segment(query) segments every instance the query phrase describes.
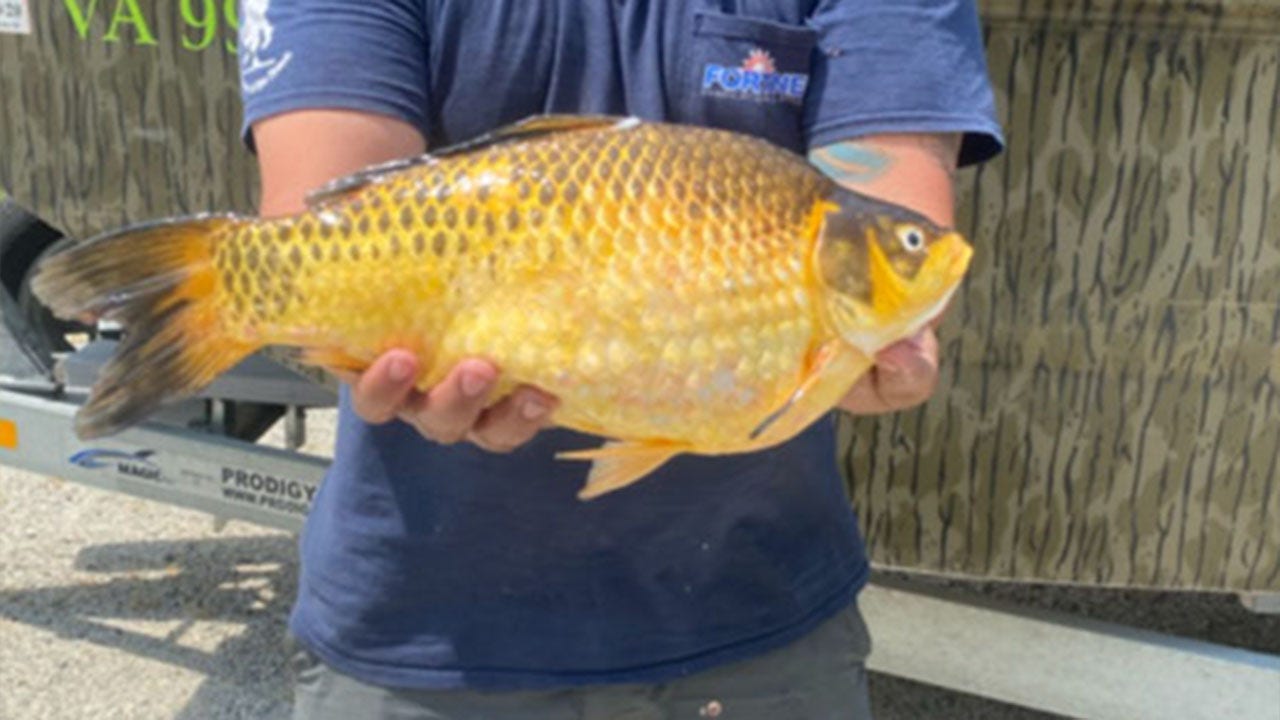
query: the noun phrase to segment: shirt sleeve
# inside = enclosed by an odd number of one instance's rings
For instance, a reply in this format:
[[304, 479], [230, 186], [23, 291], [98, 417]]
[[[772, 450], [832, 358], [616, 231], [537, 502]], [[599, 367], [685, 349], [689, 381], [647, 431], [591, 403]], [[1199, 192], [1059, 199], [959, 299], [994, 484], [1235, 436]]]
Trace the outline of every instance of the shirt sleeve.
[[821, 0], [809, 22], [819, 33], [819, 46], [805, 110], [805, 134], [810, 148], [879, 132], [963, 132], [960, 165], [983, 162], [1002, 151], [1004, 145], [987, 68], [978, 13], [973, 0]]
[[426, 137], [428, 133], [429, 84], [427, 35], [422, 0], [242, 0], [238, 46], [243, 110], [242, 139], [253, 150], [252, 123], [289, 110], [326, 108], [365, 111], [391, 116], [412, 124]]

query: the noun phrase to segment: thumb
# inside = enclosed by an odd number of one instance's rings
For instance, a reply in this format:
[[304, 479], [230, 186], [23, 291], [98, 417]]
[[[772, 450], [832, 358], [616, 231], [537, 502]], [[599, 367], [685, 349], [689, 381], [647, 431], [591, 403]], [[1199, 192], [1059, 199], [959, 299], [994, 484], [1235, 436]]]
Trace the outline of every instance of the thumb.
[[933, 393], [938, 383], [938, 349], [936, 337], [932, 331], [927, 329], [918, 335], [896, 343], [878, 354], [875, 389], [877, 394], [888, 408], [905, 409], [925, 402]]

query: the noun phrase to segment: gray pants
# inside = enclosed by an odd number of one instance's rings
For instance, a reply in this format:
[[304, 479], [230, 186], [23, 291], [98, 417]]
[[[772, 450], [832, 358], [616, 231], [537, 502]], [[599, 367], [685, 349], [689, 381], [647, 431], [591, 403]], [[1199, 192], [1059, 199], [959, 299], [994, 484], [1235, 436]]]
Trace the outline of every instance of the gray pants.
[[719, 667], [681, 679], [654, 685], [611, 685], [541, 691], [483, 692], [468, 690], [424, 691], [399, 690], [372, 686], [334, 671], [305, 650], [295, 653], [295, 720], [411, 719], [416, 720], [697, 720], [716, 717], [732, 720], [860, 720], [870, 718], [865, 660], [870, 650], [870, 634], [855, 604], [790, 645], [759, 657]]

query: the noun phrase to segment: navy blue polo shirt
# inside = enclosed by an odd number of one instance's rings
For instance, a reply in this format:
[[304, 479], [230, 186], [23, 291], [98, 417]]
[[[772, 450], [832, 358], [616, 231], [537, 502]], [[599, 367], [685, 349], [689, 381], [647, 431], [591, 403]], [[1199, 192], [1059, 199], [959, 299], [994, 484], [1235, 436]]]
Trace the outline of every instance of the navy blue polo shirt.
[[[598, 445], [599, 439], [561, 430], [546, 431], [512, 454], [491, 454], [470, 445], [437, 446], [399, 422], [372, 427], [355, 416], [343, 392], [334, 462], [317, 496], [301, 540], [302, 573], [290, 629], [322, 659], [344, 673], [381, 685], [423, 688], [531, 688], [607, 682], [661, 681], [776, 648], [797, 638], [851, 602], [868, 576], [868, 561], [837, 469], [833, 419], [829, 416], [777, 449], [725, 458], [679, 457], [634, 486], [586, 503], [574, 498], [585, 479], [586, 464], [555, 461], [555, 451]], [[266, 116], [301, 108], [346, 108], [390, 115], [413, 124], [436, 148], [536, 113], [604, 113], [724, 127], [761, 136], [797, 152], [872, 132], [963, 131], [962, 163], [984, 161], [1002, 146], [973, 2], [793, 0], [245, 0], [240, 45], [246, 129]]]

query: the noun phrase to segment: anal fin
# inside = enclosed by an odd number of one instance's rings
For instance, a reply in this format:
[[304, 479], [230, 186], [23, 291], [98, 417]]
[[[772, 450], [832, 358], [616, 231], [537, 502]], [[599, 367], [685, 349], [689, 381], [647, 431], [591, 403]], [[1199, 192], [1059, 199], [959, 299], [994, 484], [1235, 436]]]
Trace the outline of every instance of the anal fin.
[[588, 460], [593, 462], [586, 484], [577, 495], [580, 500], [589, 500], [625, 487], [643, 478], [677, 455], [689, 449], [686, 445], [664, 441], [620, 441], [608, 443], [598, 448], [558, 453], [557, 460]]

